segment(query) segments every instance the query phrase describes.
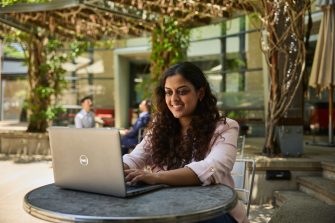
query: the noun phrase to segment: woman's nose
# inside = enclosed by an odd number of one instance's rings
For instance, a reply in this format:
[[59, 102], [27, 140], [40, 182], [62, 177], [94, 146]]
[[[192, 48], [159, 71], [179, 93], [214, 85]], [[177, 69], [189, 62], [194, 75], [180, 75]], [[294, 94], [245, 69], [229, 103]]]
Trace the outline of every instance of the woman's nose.
[[172, 97], [171, 96], [172, 101], [178, 101], [180, 99], [178, 93], [177, 92], [173, 92]]

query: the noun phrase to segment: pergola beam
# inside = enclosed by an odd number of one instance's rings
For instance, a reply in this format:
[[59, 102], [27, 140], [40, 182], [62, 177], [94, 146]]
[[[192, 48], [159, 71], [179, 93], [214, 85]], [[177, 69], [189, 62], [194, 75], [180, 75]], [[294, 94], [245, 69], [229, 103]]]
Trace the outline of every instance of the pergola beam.
[[105, 7], [103, 7], [99, 5], [94, 4], [86, 2], [83, 2], [83, 5], [87, 6], [87, 7], [99, 9], [99, 10], [114, 14], [121, 17], [125, 18], [129, 18], [137, 20], [140, 20], [144, 22], [152, 22], [150, 21], [144, 20], [142, 17], [135, 15], [124, 13], [116, 10], [112, 8], [108, 7], [108, 5], [105, 5]]
[[0, 13], [0, 23], [2, 23], [10, 27], [13, 27], [19, 30], [26, 32], [31, 32], [35, 29], [31, 26], [29, 26], [13, 20], [13, 19], [6, 15], [1, 15]]
[[31, 12], [50, 11], [68, 8], [79, 6], [82, 0], [55, 0], [57, 1], [53, 1], [45, 3], [19, 3], [14, 5], [3, 7], [1, 8], [0, 13], [0, 14], [13, 13], [13, 12], [18, 13]]
[[81, 38], [85, 36], [91, 39], [100, 39], [112, 36], [118, 37], [134, 35], [132, 36], [139, 36], [145, 32], [151, 32], [162, 16], [174, 17], [180, 26], [189, 28], [219, 22], [233, 15], [233, 8], [245, 9], [247, 4], [229, 0], [189, 0], [187, 1], [149, 0], [55, 0], [47, 3], [19, 3], [14, 5], [1, 8], [0, 13], [0, 22], [27, 32], [31, 32], [38, 27], [49, 30], [50, 35], [61, 36], [66, 39], [69, 38]]

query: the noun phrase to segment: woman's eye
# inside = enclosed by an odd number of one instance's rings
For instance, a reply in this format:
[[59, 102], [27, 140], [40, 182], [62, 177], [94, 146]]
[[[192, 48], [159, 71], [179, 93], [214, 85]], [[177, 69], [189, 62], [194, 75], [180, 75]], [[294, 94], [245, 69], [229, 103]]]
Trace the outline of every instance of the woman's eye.
[[178, 90], [177, 93], [179, 95], [185, 95], [190, 91], [187, 89], [181, 89], [183, 90]]
[[172, 94], [172, 92], [170, 91], [165, 91], [165, 95], [167, 96], [171, 96]]

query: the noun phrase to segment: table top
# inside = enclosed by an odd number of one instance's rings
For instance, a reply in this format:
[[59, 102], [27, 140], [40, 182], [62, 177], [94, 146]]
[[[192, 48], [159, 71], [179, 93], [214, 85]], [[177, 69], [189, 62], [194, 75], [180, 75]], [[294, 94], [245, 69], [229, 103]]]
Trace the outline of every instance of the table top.
[[72, 190], [62, 189], [53, 184], [49, 184], [33, 190], [27, 193], [24, 199], [24, 208], [29, 214], [42, 219], [54, 222], [73, 222], [77, 221], [84, 222], [110, 222], [112, 221], [123, 222], [194, 222], [210, 219], [216, 217], [225, 213], [235, 206], [237, 201], [237, 196], [235, 191], [229, 187], [224, 185], [180, 187], [169, 187], [150, 192], [130, 198], [121, 198], [100, 194], [91, 193]]

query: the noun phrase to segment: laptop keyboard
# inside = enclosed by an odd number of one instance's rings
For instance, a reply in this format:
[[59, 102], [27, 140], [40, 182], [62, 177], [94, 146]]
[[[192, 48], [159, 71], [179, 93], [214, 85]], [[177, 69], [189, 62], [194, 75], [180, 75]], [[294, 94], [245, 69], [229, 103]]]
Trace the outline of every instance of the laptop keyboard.
[[129, 191], [135, 190], [150, 186], [151, 185], [140, 183], [142, 184], [130, 185], [126, 185], [126, 190]]
[[135, 185], [127, 185], [126, 183], [126, 192], [128, 196], [140, 194], [151, 191], [156, 190], [167, 186], [162, 184], [158, 184], [152, 185], [143, 183], [139, 183]]

